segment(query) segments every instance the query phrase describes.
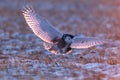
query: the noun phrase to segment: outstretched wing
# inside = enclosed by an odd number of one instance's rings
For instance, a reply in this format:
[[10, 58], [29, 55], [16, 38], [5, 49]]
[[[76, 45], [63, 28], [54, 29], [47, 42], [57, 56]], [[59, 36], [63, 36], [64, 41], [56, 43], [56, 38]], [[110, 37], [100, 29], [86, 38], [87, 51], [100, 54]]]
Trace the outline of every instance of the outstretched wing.
[[44, 41], [50, 43], [54, 43], [52, 42], [56, 39], [58, 39], [62, 37], [62, 33], [57, 30], [54, 28], [53, 27], [53, 26], [48, 23], [49, 22], [42, 17], [37, 15], [39, 14], [36, 14], [32, 7], [28, 7], [30, 6], [26, 7], [22, 10], [22, 11], [25, 19], [27, 23], [34, 33], [40, 38]]
[[104, 40], [95, 38], [91, 38], [91, 37], [86, 38], [82, 37], [84, 38], [76, 37], [74, 39], [73, 37], [72, 43], [70, 47], [73, 48], [87, 48], [97, 45], [103, 44], [107, 42], [107, 40]]

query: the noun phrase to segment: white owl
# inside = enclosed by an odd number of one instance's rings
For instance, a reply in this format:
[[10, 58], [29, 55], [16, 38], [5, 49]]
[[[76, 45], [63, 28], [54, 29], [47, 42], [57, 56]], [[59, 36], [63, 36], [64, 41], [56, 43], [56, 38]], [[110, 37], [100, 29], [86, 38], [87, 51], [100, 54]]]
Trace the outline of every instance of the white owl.
[[35, 12], [32, 7], [28, 6], [26, 7], [22, 10], [22, 11], [25, 19], [29, 27], [31, 28], [35, 35], [36, 35], [44, 42], [43, 44], [46, 50], [50, 51], [50, 52], [55, 54], [62, 53], [60, 54], [65, 53], [67, 53], [71, 51], [73, 47], [74, 48], [80, 49], [83, 48], [87, 48], [97, 45], [103, 44], [107, 42], [107, 40], [94, 38], [89, 37], [83, 38], [82, 38], [79, 36], [74, 36], [70, 34], [64, 34], [57, 30], [50, 24], [49, 24], [47, 20], [40, 16], [36, 13]]

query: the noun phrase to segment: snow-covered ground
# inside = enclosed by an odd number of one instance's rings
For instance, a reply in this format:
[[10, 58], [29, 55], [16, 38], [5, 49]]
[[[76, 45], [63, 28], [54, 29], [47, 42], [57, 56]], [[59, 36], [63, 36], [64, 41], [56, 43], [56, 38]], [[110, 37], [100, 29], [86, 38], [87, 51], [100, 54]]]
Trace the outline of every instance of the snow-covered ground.
[[[24, 0], [1, 0], [0, 3], [0, 80], [120, 80], [120, 1], [118, 0], [112, 1], [114, 0], [90, 0], [92, 1], [86, 0]], [[22, 15], [21, 10], [24, 6], [29, 4], [29, 5], [33, 5], [34, 9], [35, 7], [36, 12], [45, 17], [53, 25], [64, 33], [79, 34], [82, 36], [86, 36], [95, 37], [106, 39], [110, 39], [111, 41], [110, 43], [99, 46], [94, 47], [87, 49], [74, 50], [71, 54], [56, 55], [46, 51], [42, 45], [42, 41], [37, 37], [36, 37], [25, 22], [25, 21]]]

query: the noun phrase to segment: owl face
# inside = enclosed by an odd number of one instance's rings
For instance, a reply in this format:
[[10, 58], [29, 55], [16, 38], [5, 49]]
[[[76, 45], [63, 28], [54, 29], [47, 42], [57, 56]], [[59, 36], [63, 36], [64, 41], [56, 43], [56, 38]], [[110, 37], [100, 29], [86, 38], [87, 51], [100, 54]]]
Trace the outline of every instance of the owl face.
[[74, 36], [69, 34], [64, 34], [63, 36], [63, 40], [67, 43], [71, 43]]

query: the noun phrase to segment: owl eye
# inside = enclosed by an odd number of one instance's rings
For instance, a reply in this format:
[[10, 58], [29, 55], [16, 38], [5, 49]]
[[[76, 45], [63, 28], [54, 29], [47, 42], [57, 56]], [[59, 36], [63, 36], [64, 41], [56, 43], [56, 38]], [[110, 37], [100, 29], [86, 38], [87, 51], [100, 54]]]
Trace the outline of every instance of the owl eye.
[[68, 39], [71, 40], [70, 36]]

